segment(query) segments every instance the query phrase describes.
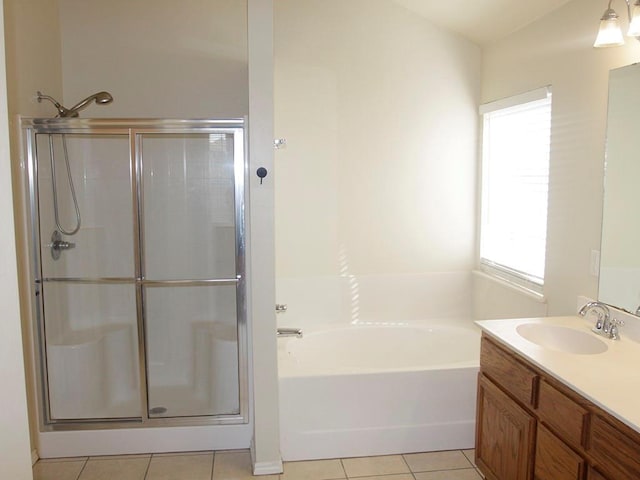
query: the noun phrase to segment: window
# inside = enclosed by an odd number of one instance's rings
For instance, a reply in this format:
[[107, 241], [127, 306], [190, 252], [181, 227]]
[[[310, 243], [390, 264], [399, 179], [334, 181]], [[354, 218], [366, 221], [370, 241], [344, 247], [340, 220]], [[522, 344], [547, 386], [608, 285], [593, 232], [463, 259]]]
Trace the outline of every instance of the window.
[[543, 88], [525, 94], [484, 105], [479, 109], [483, 119], [482, 176], [482, 199], [480, 233], [480, 262], [482, 270], [542, 294], [545, 261], [551, 113], [551, 88]]

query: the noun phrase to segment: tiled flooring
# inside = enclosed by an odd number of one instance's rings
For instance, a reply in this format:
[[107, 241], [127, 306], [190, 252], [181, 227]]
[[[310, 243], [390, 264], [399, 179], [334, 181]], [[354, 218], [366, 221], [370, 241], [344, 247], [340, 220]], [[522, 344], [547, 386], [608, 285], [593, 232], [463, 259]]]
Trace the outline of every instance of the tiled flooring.
[[250, 454], [247, 450], [236, 451], [204, 452], [169, 454], [138, 455], [40, 460], [34, 466], [34, 480], [242, 480], [254, 478], [258, 480], [323, 480], [346, 479], [373, 480], [479, 480], [483, 477], [476, 470], [473, 463], [473, 450], [421, 453], [383, 456], [295, 462], [285, 462], [283, 475], [251, 476]]

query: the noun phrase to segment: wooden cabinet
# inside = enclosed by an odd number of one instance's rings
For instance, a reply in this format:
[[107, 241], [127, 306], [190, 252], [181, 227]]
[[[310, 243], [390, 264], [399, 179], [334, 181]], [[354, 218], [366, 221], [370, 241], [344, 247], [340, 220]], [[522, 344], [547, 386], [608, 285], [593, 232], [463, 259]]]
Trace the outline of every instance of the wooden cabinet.
[[590, 438], [590, 455], [598, 469], [613, 479], [618, 480], [640, 480], [640, 439], [638, 435], [623, 425], [616, 425], [617, 421], [613, 419], [606, 419], [601, 415], [593, 415], [592, 426]]
[[483, 335], [478, 390], [476, 438], [476, 463], [488, 480], [640, 480], [640, 434], [622, 423], [563, 384], [542, 371], [514, 352]]
[[481, 345], [481, 357], [480, 362], [483, 374], [499, 385], [523, 405], [528, 406], [533, 406], [536, 396], [538, 381], [538, 376], [534, 371], [515, 359], [513, 356], [488, 341], [483, 341]]
[[515, 403], [503, 392], [480, 374], [478, 386], [478, 407], [476, 454], [476, 461], [488, 478], [519, 480], [529, 480], [533, 457], [535, 426], [536, 419]]
[[541, 424], [538, 428], [536, 443], [534, 478], [537, 480], [581, 480], [584, 478], [585, 466], [584, 460], [563, 442]]
[[576, 449], [580, 449], [586, 446], [586, 438], [589, 415], [587, 409], [552, 386], [548, 382], [543, 380], [540, 384], [537, 414], [540, 420], [544, 423], [548, 425], [562, 437], [565, 442]]
[[588, 480], [609, 480], [593, 468], [590, 468], [589, 471]]

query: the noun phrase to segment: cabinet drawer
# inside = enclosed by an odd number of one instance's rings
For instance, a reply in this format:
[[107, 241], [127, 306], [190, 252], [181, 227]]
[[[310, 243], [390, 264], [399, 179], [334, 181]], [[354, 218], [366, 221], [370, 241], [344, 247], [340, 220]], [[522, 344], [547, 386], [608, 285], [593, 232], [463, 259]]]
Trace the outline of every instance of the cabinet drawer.
[[606, 475], [616, 480], [640, 480], [640, 439], [631, 437], [598, 416], [594, 415], [591, 420], [590, 448], [589, 452], [594, 461], [595, 466]]
[[483, 336], [481, 346], [481, 367], [482, 373], [490, 378], [505, 389], [516, 399], [526, 406], [534, 406], [538, 380], [538, 376], [530, 369], [524, 365], [513, 356], [496, 345], [485, 337]]
[[581, 480], [584, 476], [585, 463], [583, 459], [562, 442], [543, 426], [539, 424], [537, 437], [534, 476], [535, 480]]
[[575, 448], [581, 449], [585, 446], [587, 422], [589, 417], [589, 412], [583, 407], [543, 380], [539, 383], [538, 406], [538, 417], [561, 437], [567, 443]]

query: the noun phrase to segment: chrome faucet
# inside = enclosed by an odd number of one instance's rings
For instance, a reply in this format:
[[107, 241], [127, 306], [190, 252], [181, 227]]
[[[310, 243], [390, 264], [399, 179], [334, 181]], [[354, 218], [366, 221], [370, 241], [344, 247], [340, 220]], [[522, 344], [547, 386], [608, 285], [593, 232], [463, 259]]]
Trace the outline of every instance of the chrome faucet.
[[607, 305], [601, 302], [595, 301], [586, 303], [579, 311], [578, 314], [583, 317], [586, 317], [587, 313], [593, 309], [598, 309], [601, 311], [596, 315], [598, 315], [596, 321], [593, 331], [600, 334], [604, 330], [608, 335], [610, 323], [610, 311]]
[[302, 338], [303, 334], [303, 332], [301, 328], [277, 328], [277, 337], [290, 337], [294, 336], [298, 338]]
[[597, 314], [596, 322], [592, 331], [609, 338], [613, 340], [617, 340], [620, 338], [619, 333], [619, 326], [624, 325], [624, 321], [613, 318], [611, 318], [611, 314], [608, 306], [601, 302], [593, 301], [586, 304], [579, 310], [578, 314], [584, 317], [592, 310], [598, 309], [600, 311]]

